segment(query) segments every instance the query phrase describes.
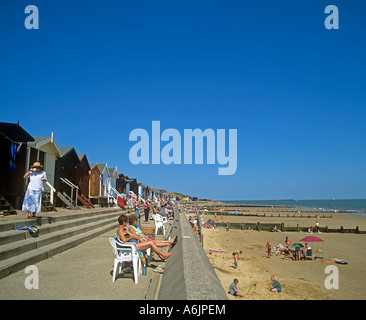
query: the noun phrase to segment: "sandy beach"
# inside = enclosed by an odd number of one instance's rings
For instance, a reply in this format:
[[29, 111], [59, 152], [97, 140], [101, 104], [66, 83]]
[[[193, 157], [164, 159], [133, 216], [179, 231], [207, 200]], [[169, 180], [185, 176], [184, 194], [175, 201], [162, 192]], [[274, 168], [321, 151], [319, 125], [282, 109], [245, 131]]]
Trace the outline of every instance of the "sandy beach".
[[[221, 228], [213, 229], [203, 228], [204, 248], [211, 263], [221, 283], [227, 291], [234, 278], [238, 278], [240, 291], [245, 294], [247, 298], [235, 297], [228, 294], [229, 299], [240, 300], [267, 300], [271, 299], [290, 300], [359, 299], [364, 299], [366, 295], [366, 257], [364, 253], [366, 238], [365, 234], [317, 233], [312, 234], [324, 240], [324, 242], [310, 243], [315, 257], [320, 258], [313, 261], [298, 261], [284, 260], [282, 255], [272, 255], [269, 259], [266, 255], [265, 247], [268, 240], [271, 245], [284, 244], [286, 236], [294, 243], [309, 235], [305, 232], [278, 232], [239, 230]], [[285, 217], [257, 217], [223, 216], [217, 215], [218, 222], [258, 222], [265, 223], [282, 222], [287, 226], [314, 226], [317, 218]], [[366, 231], [366, 217], [343, 213], [332, 213], [332, 218], [320, 218], [320, 227], [326, 225], [330, 228], [354, 228], [358, 226], [361, 231]], [[330, 274], [325, 272], [326, 266], [333, 265], [338, 268], [339, 289], [326, 289], [324, 282]], [[280, 282], [284, 290], [280, 293], [270, 292], [267, 288], [271, 283], [270, 277], [273, 274]], [[242, 250], [237, 270], [234, 267], [232, 252]], [[274, 208], [275, 213], [281, 215], [288, 212], [288, 208]], [[270, 208], [251, 208], [251, 212], [268, 211]], [[349, 263], [345, 265], [334, 263], [336, 259], [345, 260]], [[204, 215], [204, 222], [215, 217], [212, 215]], [[224, 251], [228, 253], [211, 252], [207, 250]]]

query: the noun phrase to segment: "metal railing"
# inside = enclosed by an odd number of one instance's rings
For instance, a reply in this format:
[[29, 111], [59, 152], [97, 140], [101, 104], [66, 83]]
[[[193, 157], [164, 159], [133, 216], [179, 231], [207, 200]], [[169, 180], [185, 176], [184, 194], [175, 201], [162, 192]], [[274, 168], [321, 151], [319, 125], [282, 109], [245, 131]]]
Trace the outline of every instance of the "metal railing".
[[110, 191], [114, 191], [112, 192], [116, 195], [114, 197], [112, 196], [114, 204], [117, 205], [117, 198], [119, 194], [119, 193], [114, 187], [110, 186], [108, 194], [108, 205], [109, 203], [109, 197], [111, 193]]
[[[54, 202], [56, 190], [47, 180], [46, 182], [44, 182], [42, 189], [42, 193], [46, 192], [47, 191], [48, 193], [47, 186], [49, 189], [50, 197], [50, 201], [53, 206], [56, 204]], [[42, 209], [42, 197], [41, 195], [39, 202], [39, 210], [41, 213]], [[47, 187], [44, 186], [46, 185]]]
[[[72, 206], [74, 206], [74, 202], [76, 208], [78, 207], [77, 203], [78, 197], [78, 193], [79, 187], [73, 184], [72, 182], [65, 178], [60, 177], [60, 180], [64, 183], [68, 185], [71, 189], [71, 193], [70, 198]], [[75, 188], [75, 201], [73, 200], [74, 190]]]

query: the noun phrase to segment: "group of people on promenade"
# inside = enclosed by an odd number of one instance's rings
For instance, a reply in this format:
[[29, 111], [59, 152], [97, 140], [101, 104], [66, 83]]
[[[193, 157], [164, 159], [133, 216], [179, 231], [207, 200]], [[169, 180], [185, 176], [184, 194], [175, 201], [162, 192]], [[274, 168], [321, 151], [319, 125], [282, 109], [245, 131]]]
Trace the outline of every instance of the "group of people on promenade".
[[[124, 193], [123, 193], [118, 196], [118, 200], [117, 202], [120, 207], [124, 209], [126, 205], [129, 210], [129, 218], [127, 215], [123, 214], [118, 218], [119, 226], [117, 230], [115, 238], [121, 242], [132, 243], [136, 244], [136, 249], [139, 251], [144, 251], [150, 248], [159, 256], [161, 260], [165, 261], [172, 253], [164, 253], [158, 248], [163, 247], [170, 246], [171, 248], [175, 246], [178, 240], [178, 235], [173, 239], [164, 241], [152, 239], [141, 232], [140, 211], [141, 200], [138, 196], [134, 199], [130, 196]], [[170, 219], [174, 219], [174, 213], [173, 202], [158, 197], [156, 206], [152, 206], [152, 201], [148, 200], [144, 201], [144, 214], [145, 222], [148, 222], [149, 218], [153, 220], [153, 216], [165, 216]], [[131, 214], [133, 207], [135, 210], [135, 215]], [[149, 215], [152, 207], [153, 212], [150, 218]], [[128, 223], [130, 227], [126, 228]]]
[[[162, 198], [157, 198], [157, 206], [152, 206], [152, 201], [148, 200], [144, 201], [143, 207], [144, 209], [144, 214], [145, 222], [146, 222], [153, 217], [149, 215], [152, 207], [153, 213], [151, 214], [159, 214], [166, 217], [171, 220], [175, 219], [174, 218], [174, 213], [173, 202], [166, 200]], [[140, 219], [141, 217], [141, 209], [140, 207], [142, 203], [141, 199], [139, 197], [133, 198], [129, 195], [125, 193], [121, 193], [117, 199], [117, 205], [123, 209], [128, 208], [130, 214], [132, 213], [132, 209], [135, 209], [135, 213], [139, 220], [139, 227], [141, 227]]]

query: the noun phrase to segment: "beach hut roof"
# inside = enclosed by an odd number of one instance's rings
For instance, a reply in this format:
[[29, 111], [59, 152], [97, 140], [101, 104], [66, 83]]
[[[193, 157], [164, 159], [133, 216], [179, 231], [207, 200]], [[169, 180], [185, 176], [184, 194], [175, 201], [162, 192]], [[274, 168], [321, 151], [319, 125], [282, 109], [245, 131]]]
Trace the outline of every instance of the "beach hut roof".
[[91, 163], [90, 165], [90, 169], [93, 170], [94, 168], [98, 169], [99, 173], [100, 171], [100, 170], [96, 163]]
[[80, 160], [78, 156], [76, 151], [75, 151], [74, 147], [59, 147], [60, 151], [61, 157], [66, 157], [71, 160], [73, 164], [80, 164]]
[[33, 146], [38, 149], [48, 144], [49, 143], [53, 146], [55, 154], [61, 155], [61, 151], [57, 144], [56, 143], [53, 137], [53, 132], [52, 135], [49, 137], [33, 137], [34, 139], [34, 141], [28, 143], [28, 146]]
[[27, 142], [34, 141], [34, 138], [25, 131], [19, 124], [20, 123], [13, 124], [15, 123], [10, 123], [0, 122], [0, 133], [6, 137], [7, 138], [15, 142]]
[[116, 176], [117, 178], [118, 174], [117, 171], [117, 167], [113, 168], [108, 168], [108, 172], [109, 176]]
[[104, 169], [107, 169], [107, 163], [103, 163], [105, 164], [96, 164], [98, 167], [101, 173], [102, 171], [103, 173]]

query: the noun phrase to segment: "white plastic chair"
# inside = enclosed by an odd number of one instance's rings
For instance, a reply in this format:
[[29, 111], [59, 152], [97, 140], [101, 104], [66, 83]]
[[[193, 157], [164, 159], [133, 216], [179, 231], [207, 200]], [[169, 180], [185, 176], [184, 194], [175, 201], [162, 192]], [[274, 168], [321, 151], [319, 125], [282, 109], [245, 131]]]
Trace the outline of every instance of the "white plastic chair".
[[152, 215], [153, 219], [154, 219], [155, 227], [155, 236], [156, 236], [159, 229], [160, 228], [162, 227], [163, 229], [163, 234], [165, 237], [165, 224], [167, 223], [167, 219], [163, 217], [159, 215]]
[[141, 266], [141, 261], [138, 253], [136, 249], [136, 245], [129, 243], [123, 243], [117, 242], [115, 238], [110, 237], [109, 239], [110, 243], [114, 250], [115, 258], [114, 262], [113, 279], [113, 283], [116, 280], [118, 273], [122, 270], [124, 262], [128, 262], [132, 261], [133, 268], [134, 280], [135, 284], [139, 283], [138, 282], [138, 277]]
[[[148, 249], [144, 250], [146, 252], [147, 258], [147, 266], [151, 265], [150, 264], [151, 256], [151, 248], [146, 248]], [[114, 239], [118, 245], [122, 245], [126, 243], [124, 242], [118, 238], [114, 238]], [[141, 258], [139, 254], [140, 259], [141, 261]], [[135, 244], [134, 244], [135, 246], [137, 245]], [[130, 242], [129, 245], [131, 244]]]

